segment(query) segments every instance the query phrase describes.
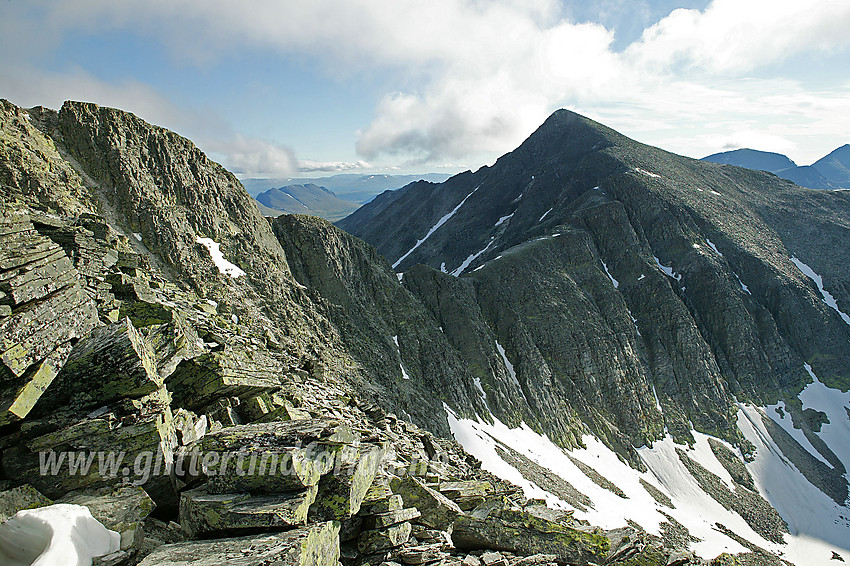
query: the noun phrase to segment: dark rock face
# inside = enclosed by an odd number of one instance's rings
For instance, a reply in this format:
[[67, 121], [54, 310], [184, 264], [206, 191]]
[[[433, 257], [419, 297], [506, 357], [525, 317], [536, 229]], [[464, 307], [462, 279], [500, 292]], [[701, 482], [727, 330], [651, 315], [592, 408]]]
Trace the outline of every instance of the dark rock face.
[[432, 316], [399, 282], [388, 264], [369, 246], [323, 220], [307, 216], [285, 215], [273, 220], [273, 229], [289, 259], [293, 275], [299, 284], [312, 290], [324, 315], [338, 326], [347, 349], [369, 377], [364, 390], [390, 407], [437, 431], [448, 433], [442, 401], [458, 407], [466, 414], [486, 412], [480, 399], [470, 388], [472, 379], [461, 357], [450, 344]]
[[[808, 361], [825, 384], [850, 387], [850, 359], [842, 345], [850, 338], [850, 327], [823, 301], [820, 290], [794, 263], [799, 260], [814, 269], [844, 312], [850, 311], [848, 284], [850, 201], [843, 192], [808, 191], [764, 173], [691, 160], [645, 146], [570, 112], [557, 111], [524, 144], [489, 167], [459, 175], [441, 184], [417, 184], [362, 209], [337, 224], [374, 245], [404, 276], [405, 285], [428, 307], [490, 393], [493, 414], [510, 423], [523, 414], [565, 445], [585, 425], [623, 452], [659, 437], [665, 426], [678, 439], [689, 439], [691, 427], [736, 441], [734, 398], [762, 403], [796, 395], [808, 380], [802, 364]], [[525, 398], [499, 393], [512, 388], [497, 365], [493, 336], [510, 358]], [[415, 265], [466, 275], [462, 284]], [[553, 418], [573, 412], [580, 420]]]

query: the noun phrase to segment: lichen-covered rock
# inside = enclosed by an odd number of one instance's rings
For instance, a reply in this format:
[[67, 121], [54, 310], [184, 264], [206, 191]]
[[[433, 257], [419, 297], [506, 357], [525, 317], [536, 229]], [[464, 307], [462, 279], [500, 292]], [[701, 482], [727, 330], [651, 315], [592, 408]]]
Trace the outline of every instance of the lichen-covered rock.
[[120, 534], [120, 550], [127, 551], [140, 548], [144, 538], [143, 522], [156, 506], [153, 501], [141, 487], [133, 486], [126, 486], [115, 489], [109, 488], [102, 489], [92, 492], [71, 492], [56, 502], [86, 506], [94, 518], [107, 528]]
[[359, 536], [357, 547], [360, 552], [367, 555], [397, 547], [407, 542], [410, 537], [412, 527], [409, 522], [405, 522], [381, 529], [364, 531]]
[[603, 534], [537, 517], [527, 512], [513, 509], [500, 509], [496, 508], [481, 516], [461, 515], [455, 521], [451, 539], [458, 549], [489, 549], [502, 550], [526, 554], [543, 553], [557, 555], [557, 562], [580, 565], [601, 561], [609, 550], [609, 539]]
[[393, 492], [402, 496], [405, 505], [416, 508], [421, 512], [418, 522], [439, 530], [448, 530], [454, 519], [463, 513], [458, 505], [437, 491], [428, 487], [418, 479], [412, 476], [392, 478], [390, 485]]
[[282, 370], [278, 362], [258, 351], [239, 351], [229, 348], [219, 352], [211, 352], [180, 363], [166, 381], [177, 405], [193, 410], [201, 409], [220, 397], [231, 397], [248, 398], [264, 391], [270, 391], [280, 387], [280, 378]]
[[162, 389], [148, 396], [99, 409], [82, 418], [66, 410], [29, 422], [19, 435], [15, 445], [2, 452], [2, 466], [7, 477], [17, 482], [28, 482], [49, 497], [59, 498], [71, 491], [121, 485], [127, 482], [140, 483], [158, 504], [176, 502], [169, 476], [176, 439], [167, 391]]
[[203, 487], [181, 493], [180, 524], [191, 537], [195, 538], [206, 533], [236, 533], [241, 530], [250, 529], [266, 529], [283, 530], [306, 524], [308, 511], [316, 496], [317, 485], [299, 491], [270, 495], [252, 495], [244, 493], [211, 494]]
[[366, 495], [386, 454], [386, 450], [381, 447], [364, 445], [357, 449], [353, 448], [341, 450], [337, 456], [337, 464], [332, 473], [326, 475], [319, 481], [319, 492], [312, 510], [317, 516], [327, 520], [342, 520], [357, 514]]
[[412, 521], [420, 516], [418, 509], [412, 507], [410, 508], [400, 509], [371, 515], [364, 518], [363, 523], [364, 529], [371, 530], [384, 528], [404, 522], [408, 522]]
[[138, 398], [152, 393], [162, 386], [151, 348], [129, 319], [125, 319], [116, 323], [95, 329], [77, 343], [59, 375], [44, 397], [43, 402], [54, 407], [70, 402], [84, 409], [92, 407], [106, 405], [123, 398]]
[[204, 472], [209, 476], [207, 487], [210, 493], [224, 493], [244, 491], [255, 493], [278, 493], [301, 489], [318, 484], [321, 477], [333, 469], [336, 454], [343, 446], [353, 444], [358, 437], [346, 426], [319, 419], [306, 420], [266, 423], [255, 423], [230, 427], [205, 435], [202, 442]]
[[331, 522], [312, 525], [279, 534], [220, 539], [207, 541], [192, 541], [165, 545], [158, 548], [141, 561], [139, 566], [219, 566], [223, 564], [230, 566], [256, 566], [262, 564], [281, 566], [337, 566], [339, 558], [339, 526]]
[[0, 492], [0, 523], [15, 515], [18, 511], [51, 505], [53, 502], [42, 494], [28, 483], [14, 488]]
[[458, 504], [461, 509], [465, 511], [470, 511], [482, 503], [489, 496], [495, 494], [495, 489], [489, 481], [469, 480], [465, 481], [442, 482], [438, 484], [437, 488], [439, 492]]
[[62, 249], [56, 244], [36, 231], [27, 214], [10, 208], [5, 205], [0, 208], [0, 310], [0, 425], [20, 420], [28, 415], [60, 370], [70, 351], [70, 342], [83, 336], [97, 324], [97, 315], [93, 302], [82, 290], [77, 272]]

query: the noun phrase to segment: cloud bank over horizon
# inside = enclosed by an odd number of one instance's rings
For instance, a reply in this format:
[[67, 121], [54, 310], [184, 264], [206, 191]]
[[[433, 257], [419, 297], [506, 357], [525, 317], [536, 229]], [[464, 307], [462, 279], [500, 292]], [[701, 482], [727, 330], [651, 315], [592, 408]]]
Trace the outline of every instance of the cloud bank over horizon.
[[[36, 6], [8, 3], [0, 9], [0, 45], [9, 56], [0, 66], [0, 94], [16, 102], [55, 105], [67, 98], [84, 98], [134, 111], [146, 119], [193, 137], [203, 148], [221, 155], [225, 165], [247, 176], [398, 167], [428, 168], [443, 162], [482, 164], [514, 148], [560, 106], [580, 112], [643, 142], [695, 157], [744, 145], [784, 153], [804, 164], [847, 142], [850, 123], [850, 78], [845, 60], [850, 50], [850, 3], [831, 0], [714, 0], [668, 11], [671, 1], [601, 2], [596, 20], [571, 17], [570, 2], [499, 0], [483, 3], [470, 0], [314, 1], [304, 3], [146, 0], [46, 2]], [[195, 83], [246, 60], [263, 62], [269, 69], [294, 68], [320, 89], [338, 89], [343, 105], [348, 88], [363, 100], [350, 113], [355, 127], [336, 131], [330, 117], [294, 136], [285, 123], [274, 129], [248, 103], [254, 125], [246, 129], [233, 109], [219, 107], [211, 94], [201, 93], [197, 103], [190, 96]], [[84, 60], [71, 69], [48, 64], [66, 44], [81, 37], [129, 34], [153, 45], [176, 78], [187, 82], [182, 95], [171, 94], [165, 77], [156, 85], [109, 70], [106, 63], [91, 71]], [[627, 44], [605, 18], [614, 10], [622, 21], [628, 5], [649, 24]], [[349, 140], [345, 154], [316, 155], [322, 141], [335, 136]], [[319, 96], [276, 109], [281, 122], [304, 111], [297, 104], [322, 104]], [[275, 105], [274, 76], [253, 89]], [[309, 154], [303, 154], [300, 137], [310, 138]], [[234, 89], [233, 98], [252, 96]]]

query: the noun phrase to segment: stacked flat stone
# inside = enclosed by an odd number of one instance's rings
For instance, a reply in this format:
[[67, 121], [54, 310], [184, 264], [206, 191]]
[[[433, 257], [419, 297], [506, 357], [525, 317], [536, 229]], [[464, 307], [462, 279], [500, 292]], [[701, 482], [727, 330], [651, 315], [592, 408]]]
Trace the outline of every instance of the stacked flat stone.
[[70, 354], [72, 341], [85, 336], [97, 323], [97, 312], [92, 301], [83, 290], [76, 270], [60, 246], [37, 232], [27, 214], [0, 208], [0, 425], [11, 423], [26, 417], [56, 376]]

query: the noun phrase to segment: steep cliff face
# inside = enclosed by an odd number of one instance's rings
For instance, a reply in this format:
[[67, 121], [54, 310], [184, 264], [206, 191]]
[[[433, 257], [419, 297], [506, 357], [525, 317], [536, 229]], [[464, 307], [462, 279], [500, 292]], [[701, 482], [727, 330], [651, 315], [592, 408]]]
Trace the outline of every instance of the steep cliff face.
[[[549, 416], [560, 412], [542, 397], [553, 388], [595, 433], [619, 446], [640, 445], [662, 436], [665, 425], [676, 438], [689, 438], [691, 427], [736, 441], [737, 432], [735, 399], [763, 404], [795, 396], [809, 380], [803, 362], [808, 362], [823, 382], [846, 389], [850, 384], [850, 361], [845, 346], [850, 338], [845, 312], [850, 311], [850, 297], [846, 296], [850, 210], [846, 194], [808, 191], [772, 175], [695, 161], [645, 146], [571, 112], [557, 111], [524, 144], [489, 167], [459, 175], [443, 183], [410, 185], [395, 198], [368, 205], [337, 224], [373, 244], [400, 272], [419, 262], [468, 280], [487, 326], [513, 356], [527, 398], [513, 403], [527, 406], [504, 411], [495, 403], [497, 417], [509, 420], [514, 413], [532, 413], [556, 438], [564, 438], [564, 427]], [[416, 293], [440, 320], [445, 306], [428, 299], [431, 289]], [[820, 276], [837, 303], [831, 308], [814, 279]], [[422, 269], [405, 275], [406, 285], [413, 285]], [[492, 346], [484, 357], [496, 355]]]
[[361, 368], [364, 389], [388, 406], [440, 433], [449, 434], [442, 403], [447, 402], [465, 414], [486, 414], [482, 400], [470, 386], [472, 379], [465, 363], [448, 341], [431, 314], [402, 286], [386, 261], [370, 246], [317, 217], [283, 215], [272, 221], [273, 229], [290, 261], [291, 270], [297, 282], [309, 291], [322, 313], [338, 327], [343, 343]]

